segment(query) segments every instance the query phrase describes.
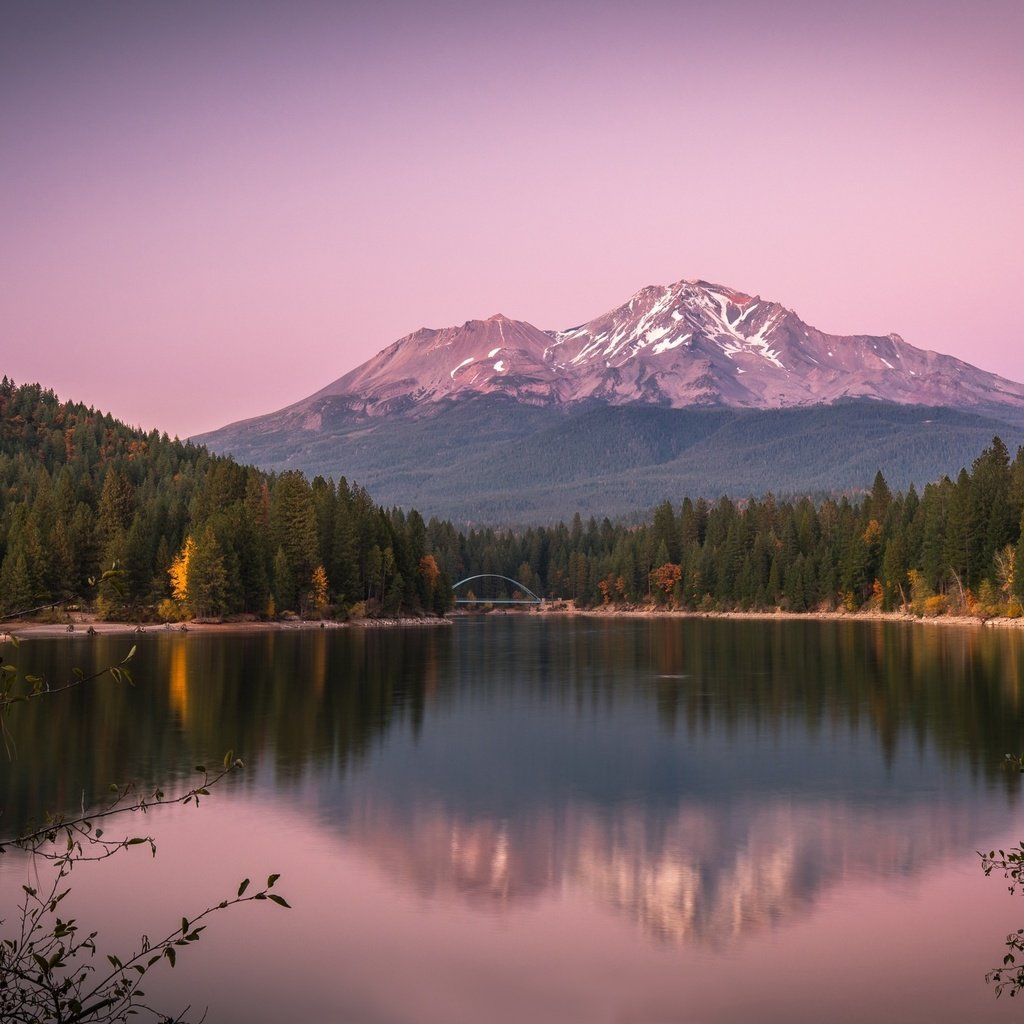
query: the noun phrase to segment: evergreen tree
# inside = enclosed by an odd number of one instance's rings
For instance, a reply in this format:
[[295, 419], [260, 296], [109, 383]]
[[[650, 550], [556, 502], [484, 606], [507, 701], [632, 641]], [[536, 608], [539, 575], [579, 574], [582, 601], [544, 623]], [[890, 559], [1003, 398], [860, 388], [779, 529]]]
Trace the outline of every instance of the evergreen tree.
[[[966, 470], [962, 468], [950, 496], [949, 509], [945, 527], [945, 542], [943, 546], [943, 568], [947, 569], [959, 586], [970, 587], [976, 581], [979, 540], [971, 480]], [[975, 579], [971, 580], [973, 568]]]
[[212, 526], [207, 526], [196, 541], [190, 562], [188, 576], [188, 602], [197, 617], [218, 617], [226, 611], [227, 578], [223, 554]]
[[273, 595], [278, 611], [290, 610], [295, 611], [298, 607], [298, 589], [295, 576], [283, 547], [278, 547], [273, 560]]
[[971, 524], [974, 530], [974, 539], [971, 545], [972, 560], [969, 569], [970, 579], [977, 581], [990, 572], [994, 553], [1011, 541], [1016, 521], [1011, 518], [1010, 496], [1011, 478], [1009, 454], [1001, 439], [995, 436], [992, 442], [973, 463], [971, 474]]
[[291, 471], [281, 475], [274, 484], [271, 494], [270, 524], [271, 532], [276, 548], [285, 554], [291, 576], [293, 593], [290, 606], [297, 606], [297, 581], [309, 579], [316, 565], [320, 563], [316, 513], [311, 487], [299, 472]]
[[33, 607], [32, 602], [32, 590], [24, 552], [18, 551], [8, 551], [0, 568], [0, 603], [5, 614], [10, 615]]

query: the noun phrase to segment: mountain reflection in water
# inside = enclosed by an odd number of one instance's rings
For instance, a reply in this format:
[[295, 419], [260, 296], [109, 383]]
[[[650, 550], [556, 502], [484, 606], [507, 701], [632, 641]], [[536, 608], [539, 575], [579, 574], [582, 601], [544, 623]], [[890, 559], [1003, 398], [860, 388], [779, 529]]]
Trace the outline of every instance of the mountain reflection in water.
[[535, 819], [521, 827], [486, 819], [458, 821], [437, 807], [406, 815], [388, 807], [364, 806], [346, 822], [356, 846], [373, 862], [426, 898], [462, 900], [475, 908], [499, 912], [572, 887], [636, 921], [650, 937], [666, 942], [696, 942], [720, 949], [760, 928], [806, 913], [824, 893], [848, 879], [911, 876], [945, 858], [972, 848], [973, 837], [995, 829], [998, 816], [975, 813], [968, 805], [941, 809], [920, 805], [879, 813], [846, 805], [776, 802], [768, 806], [738, 804], [732, 808], [685, 807], [656, 822], [638, 807], [622, 807], [608, 816], [586, 807], [569, 808], [564, 815]]

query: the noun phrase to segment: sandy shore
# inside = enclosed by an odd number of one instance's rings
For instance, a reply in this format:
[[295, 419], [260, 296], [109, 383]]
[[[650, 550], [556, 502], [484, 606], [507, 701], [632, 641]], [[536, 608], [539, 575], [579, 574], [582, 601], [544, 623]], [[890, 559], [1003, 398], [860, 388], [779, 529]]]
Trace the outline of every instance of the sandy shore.
[[553, 602], [549, 606], [522, 611], [507, 609], [490, 611], [491, 615], [572, 616], [603, 618], [648, 618], [744, 620], [771, 621], [793, 620], [816, 621], [887, 622], [974, 628], [997, 628], [1024, 629], [1024, 618], [993, 617], [983, 618], [979, 616], [947, 614], [938, 616], [922, 617], [903, 612], [861, 611], [856, 612], [840, 611], [791, 612], [779, 610], [773, 611], [719, 611], [707, 612], [645, 607], [629, 607], [601, 606], [589, 609], [576, 609], [568, 602]]
[[451, 620], [435, 618], [367, 619], [355, 619], [345, 622], [322, 620], [211, 622], [195, 622], [164, 624], [154, 623], [142, 624], [114, 622], [103, 622], [76, 612], [70, 624], [16, 621], [5, 624], [0, 634], [0, 643], [14, 635], [18, 639], [63, 637], [70, 638], [83, 638], [93, 636], [120, 636], [142, 634], [215, 634], [353, 629], [402, 628], [421, 628], [451, 625]]
[[452, 625], [455, 619], [482, 615], [501, 616], [678, 619], [783, 621], [788, 620], [860, 622], [889, 622], [975, 629], [990, 628], [1024, 629], [1024, 618], [990, 617], [948, 614], [939, 616], [921, 617], [901, 612], [861, 611], [824, 611], [800, 613], [783, 611], [753, 611], [699, 612], [646, 607], [629, 607], [601, 606], [589, 609], [577, 609], [569, 602], [551, 602], [541, 607], [528, 609], [494, 609], [486, 613], [457, 611], [445, 618], [354, 619], [347, 622], [294, 620], [288, 621], [190, 622], [179, 624], [145, 624], [102, 622], [76, 612], [70, 624], [17, 621], [6, 624], [0, 632], [0, 643], [12, 636], [20, 638], [83, 638], [96, 635], [171, 634], [213, 634], [354, 629], [405, 628], [426, 628]]

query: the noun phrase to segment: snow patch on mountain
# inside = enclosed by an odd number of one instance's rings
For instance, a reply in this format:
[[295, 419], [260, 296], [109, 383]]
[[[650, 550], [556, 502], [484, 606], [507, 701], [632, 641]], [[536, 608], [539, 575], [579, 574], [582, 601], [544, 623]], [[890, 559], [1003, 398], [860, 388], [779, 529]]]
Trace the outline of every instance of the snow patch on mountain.
[[679, 337], [675, 339], [661, 342], [655, 345], [652, 351], [656, 354], [660, 354], [671, 350], [678, 347], [693, 336], [688, 334]]

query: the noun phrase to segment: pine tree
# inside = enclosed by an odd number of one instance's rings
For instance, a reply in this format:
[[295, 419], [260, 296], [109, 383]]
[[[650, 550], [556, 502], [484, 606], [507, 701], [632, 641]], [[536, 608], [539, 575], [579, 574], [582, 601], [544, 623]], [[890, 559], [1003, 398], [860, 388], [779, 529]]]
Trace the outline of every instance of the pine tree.
[[972, 522], [975, 532], [975, 540], [971, 547], [973, 556], [970, 572], [972, 580], [980, 581], [981, 577], [991, 572], [994, 553], [1010, 542], [1013, 535], [1015, 522], [1011, 517], [1010, 499], [1011, 477], [1009, 454], [1001, 439], [994, 436], [991, 445], [973, 462], [971, 476]]
[[32, 591], [24, 552], [12, 550], [7, 553], [0, 568], [0, 605], [8, 616], [32, 608]]
[[[665, 501], [655, 509], [651, 530], [653, 535], [655, 545], [664, 544], [667, 552], [666, 562], [678, 563], [680, 555], [680, 538], [679, 529], [671, 502]], [[656, 560], [658, 565], [665, 563]]]
[[297, 596], [297, 586], [293, 572], [283, 547], [278, 547], [274, 557], [272, 574], [273, 582], [272, 590], [276, 606], [279, 611], [290, 610], [294, 611], [298, 607]]
[[271, 494], [271, 532], [276, 546], [284, 551], [293, 580], [308, 580], [315, 566], [321, 562], [318, 545], [316, 514], [311, 488], [301, 473], [290, 471], [278, 478]]
[[975, 507], [972, 492], [972, 482], [965, 469], [961, 469], [950, 496], [949, 511], [946, 519], [945, 540], [943, 547], [944, 567], [966, 587], [972, 586], [975, 581], [972, 568], [976, 569], [978, 561], [978, 537], [977, 522], [974, 515]]
[[196, 542], [189, 564], [188, 579], [188, 603], [197, 617], [218, 617], [226, 612], [226, 598], [227, 578], [223, 554], [212, 527], [207, 525]]
[[110, 469], [106, 473], [99, 503], [97, 525], [98, 540], [101, 546], [107, 545], [118, 531], [127, 530], [135, 513], [135, 497], [134, 490], [127, 478], [117, 469]]

